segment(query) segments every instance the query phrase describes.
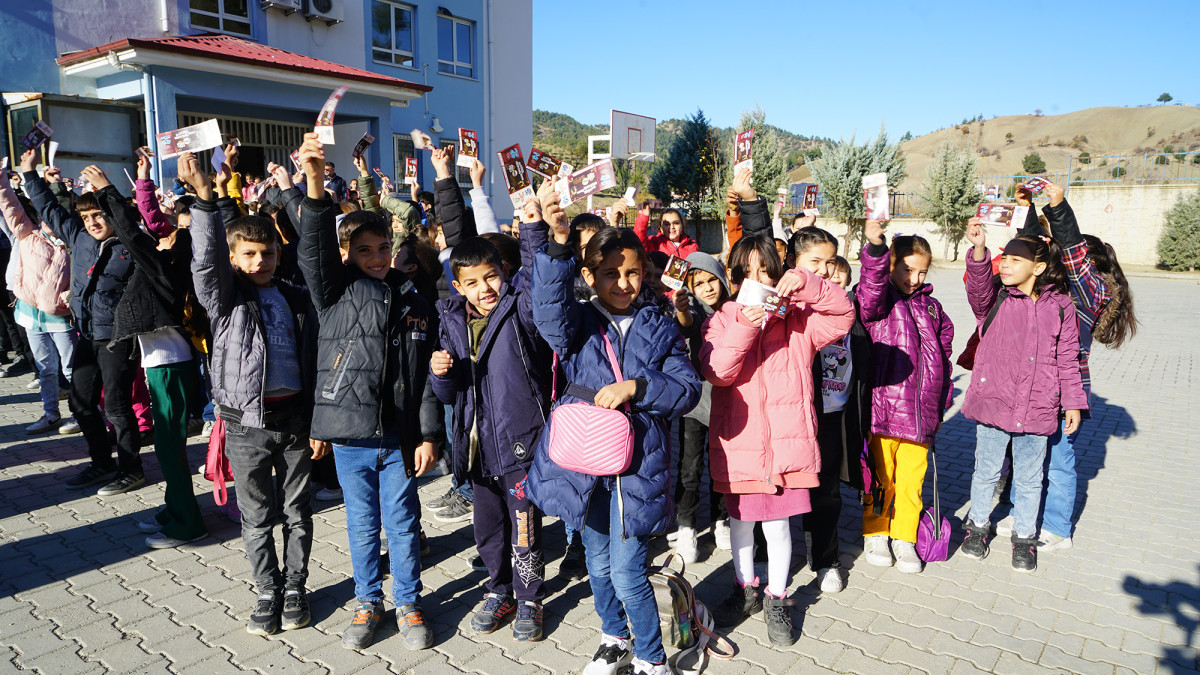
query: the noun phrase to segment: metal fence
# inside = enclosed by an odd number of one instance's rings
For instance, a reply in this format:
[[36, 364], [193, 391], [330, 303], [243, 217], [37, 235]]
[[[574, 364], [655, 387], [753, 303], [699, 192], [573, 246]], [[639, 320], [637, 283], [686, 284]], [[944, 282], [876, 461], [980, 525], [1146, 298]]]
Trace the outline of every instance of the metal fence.
[[1181, 151], [1166, 153], [1148, 153], [1128, 155], [1115, 155], [1080, 158], [1071, 157], [1068, 174], [1072, 185], [1099, 183], [1162, 183], [1178, 181], [1200, 181], [1200, 150]]

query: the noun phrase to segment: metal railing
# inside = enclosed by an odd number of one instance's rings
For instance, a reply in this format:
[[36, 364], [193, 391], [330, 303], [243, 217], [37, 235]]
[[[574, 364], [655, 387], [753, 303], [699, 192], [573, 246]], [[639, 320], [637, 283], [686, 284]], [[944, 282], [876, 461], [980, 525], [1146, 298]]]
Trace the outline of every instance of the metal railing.
[[1146, 153], [1140, 154], [1099, 156], [1083, 158], [1074, 157], [1070, 160], [1068, 174], [1072, 185], [1096, 183], [1118, 183], [1125, 182], [1140, 183], [1186, 181], [1200, 181], [1200, 151], [1180, 151], [1166, 153]]

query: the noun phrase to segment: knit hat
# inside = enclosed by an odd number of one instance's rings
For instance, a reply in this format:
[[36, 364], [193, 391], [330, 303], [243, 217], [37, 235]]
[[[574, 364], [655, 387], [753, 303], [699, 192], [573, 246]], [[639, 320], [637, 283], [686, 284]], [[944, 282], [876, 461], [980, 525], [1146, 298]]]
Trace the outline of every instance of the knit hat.
[[731, 294], [725, 268], [717, 259], [708, 254], [700, 252], [693, 252], [686, 257], [686, 261], [690, 264], [690, 270], [702, 270], [714, 275], [719, 279], [727, 295]]

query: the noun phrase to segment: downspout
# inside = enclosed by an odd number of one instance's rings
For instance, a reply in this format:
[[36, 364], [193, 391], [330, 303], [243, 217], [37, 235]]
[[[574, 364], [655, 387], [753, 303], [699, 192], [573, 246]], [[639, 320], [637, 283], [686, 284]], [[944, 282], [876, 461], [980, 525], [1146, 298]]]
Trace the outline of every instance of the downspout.
[[169, 24], [168, 13], [167, 0], [160, 0], [161, 30], [161, 32], [165, 34], [169, 33]]
[[[485, 72], [486, 89], [484, 105], [485, 109], [485, 123], [486, 153], [482, 156], [491, 157], [493, 150], [494, 144], [493, 129], [493, 90], [492, 63], [493, 47], [491, 14], [492, 10], [492, 0], [485, 0], [484, 27], [487, 42], [486, 47]], [[488, 182], [486, 191], [490, 200], [493, 195], [493, 187], [495, 183], [495, 174]]]
[[[155, 145], [154, 141], [157, 130], [155, 109], [155, 93], [154, 78], [146, 67], [140, 65], [121, 62], [116, 52], [110, 51], [107, 55], [107, 61], [110, 66], [122, 71], [134, 71], [142, 74], [141, 83], [146, 130], [148, 136], [147, 141], [152, 147]], [[162, 184], [161, 167], [157, 159], [152, 159], [152, 170], [156, 178], [156, 182], [161, 188]]]

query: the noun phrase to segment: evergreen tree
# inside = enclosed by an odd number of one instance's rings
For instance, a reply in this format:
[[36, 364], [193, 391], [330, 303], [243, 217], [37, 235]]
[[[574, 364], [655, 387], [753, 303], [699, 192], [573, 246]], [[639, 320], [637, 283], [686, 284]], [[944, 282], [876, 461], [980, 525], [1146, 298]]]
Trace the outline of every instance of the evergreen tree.
[[965, 149], [956, 148], [948, 142], [939, 147], [930, 165], [922, 186], [922, 216], [936, 223], [945, 243], [943, 258], [948, 260], [950, 244], [954, 245], [954, 261], [958, 258], [960, 244], [965, 235], [967, 221], [974, 215], [981, 196], [975, 186], [977, 165], [974, 151], [969, 147]]
[[1158, 243], [1158, 255], [1164, 265], [1173, 270], [1187, 270], [1192, 271], [1200, 267], [1200, 191], [1195, 191], [1188, 195], [1180, 197], [1176, 203], [1166, 214], [1164, 227]]
[[719, 165], [718, 151], [714, 141], [714, 130], [702, 110], [698, 110], [694, 115], [685, 119], [679, 134], [670, 145], [664, 161], [656, 162], [649, 179], [648, 190], [666, 205], [671, 205], [677, 195], [684, 208], [694, 217], [700, 213], [702, 204], [712, 195], [714, 173]]
[[893, 190], [906, 178], [907, 160], [900, 151], [899, 144], [889, 144], [885, 129], [881, 127], [878, 138], [858, 146], [853, 137], [848, 141], [840, 141], [824, 153], [821, 159], [809, 163], [810, 169], [828, 206], [830, 215], [848, 226], [845, 249], [848, 258], [852, 240], [856, 240], [861, 248], [864, 239], [865, 211], [862, 184], [863, 176], [876, 173], [887, 173], [889, 190]]
[[[736, 130], [737, 134], [750, 128], [754, 128], [753, 151], [753, 165], [752, 184], [755, 190], [770, 202], [774, 199], [778, 188], [783, 187], [786, 180], [786, 164], [775, 128], [766, 124], [764, 109], [756, 106], [755, 110], [743, 112]], [[728, 148], [724, 150], [731, 155], [733, 148]]]
[[1046, 172], [1046, 165], [1044, 161], [1037, 152], [1031, 152], [1024, 156], [1022, 163], [1024, 172], [1031, 174], [1040, 174]]

